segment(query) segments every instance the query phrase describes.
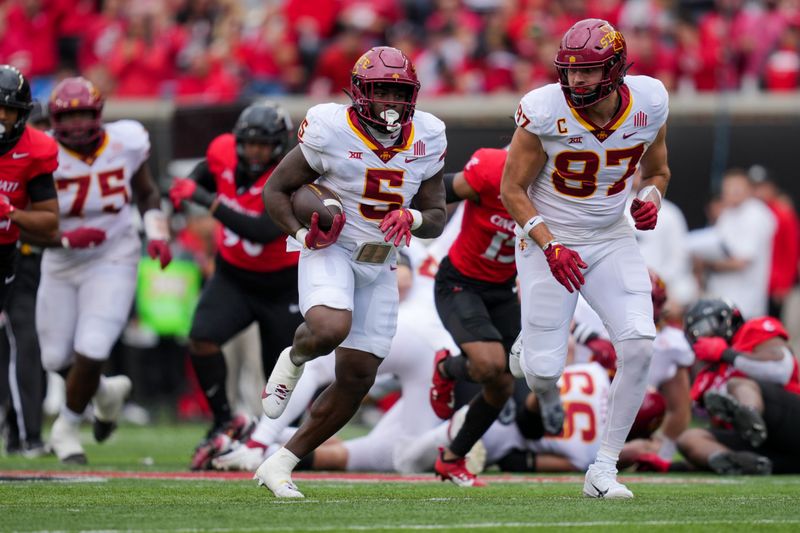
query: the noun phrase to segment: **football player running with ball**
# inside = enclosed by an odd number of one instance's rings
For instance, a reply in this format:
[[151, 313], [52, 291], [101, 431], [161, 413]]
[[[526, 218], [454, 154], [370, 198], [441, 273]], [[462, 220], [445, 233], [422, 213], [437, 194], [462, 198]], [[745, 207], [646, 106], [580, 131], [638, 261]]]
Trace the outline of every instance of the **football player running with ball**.
[[150, 144], [148, 132], [137, 122], [128, 119], [102, 125], [103, 98], [90, 81], [79, 77], [63, 79], [54, 89], [49, 103], [54, 135], [59, 145], [59, 166], [55, 178], [60, 208], [62, 232], [50, 242], [31, 242], [49, 247], [43, 254], [41, 280], [37, 298], [36, 323], [40, 341], [43, 366], [48, 371], [60, 372], [66, 379], [66, 403], [51, 429], [50, 446], [62, 462], [82, 464], [86, 462], [78, 431], [86, 406], [94, 401], [94, 438], [100, 443], [109, 436], [131, 387], [131, 380], [125, 376], [103, 377], [102, 367], [127, 322], [135, 292], [141, 243], [137, 230], [132, 222], [131, 201], [132, 195], [143, 218], [149, 256], [159, 259], [163, 269], [171, 261], [166, 216], [159, 210], [160, 194], [148, 168]]
[[58, 149], [54, 139], [26, 124], [33, 107], [30, 84], [17, 69], [8, 65], [0, 65], [0, 173], [0, 275], [0, 312], [2, 312], [10, 287], [14, 280], [18, 253], [18, 243], [21, 231], [35, 238], [52, 239], [57, 235], [59, 225], [58, 214], [58, 201], [52, 174], [58, 166]]
[[255, 426], [247, 416], [232, 416], [226, 389], [227, 369], [221, 346], [252, 323], [258, 322], [261, 340], [263, 369], [267, 375], [275, 364], [281, 349], [292, 341], [293, 332], [302, 321], [298, 306], [297, 285], [298, 252], [286, 252], [286, 235], [271, 220], [265, 210], [261, 192], [276, 166], [290, 149], [289, 132], [292, 128], [288, 114], [273, 102], [253, 103], [242, 111], [231, 133], [222, 134], [212, 141], [203, 160], [193, 169], [189, 178], [176, 178], [170, 190], [170, 196], [177, 210], [184, 201], [204, 207], [218, 220], [216, 239], [218, 250], [214, 275], [204, 287], [194, 316], [189, 338], [189, 349], [194, 369], [213, 414], [213, 424], [194, 454], [191, 464], [193, 470], [209, 468], [214, 455], [221, 451], [213, 438], [222, 433], [237, 441]]
[[644, 396], [655, 334], [649, 274], [623, 212], [634, 174], [639, 169], [643, 184], [630, 209], [637, 229], [646, 230], [655, 228], [661, 197], [665, 194], [670, 175], [665, 139], [669, 97], [661, 81], [645, 76], [625, 76], [627, 68], [625, 38], [605, 20], [587, 19], [574, 24], [563, 36], [555, 63], [561, 82], [534, 90], [522, 98], [515, 117], [517, 123], [503, 175], [502, 200], [520, 227], [516, 255], [521, 287], [523, 354], [520, 362], [530, 388], [537, 394], [541, 410], [561, 416], [563, 412], [556, 383], [563, 371], [571, 320], [579, 291], [606, 324], [618, 357], [618, 371], [609, 391], [608, 418], [597, 457], [586, 473], [583, 494], [597, 498], [631, 498], [634, 494], [616, 479], [618, 457]]
[[[414, 109], [420, 85], [411, 61], [400, 51], [390, 47], [373, 47], [354, 64], [351, 81], [352, 105], [324, 104], [310, 108], [298, 131], [299, 146], [293, 149], [280, 164], [263, 190], [268, 212], [283, 231], [295, 237], [289, 242], [301, 250], [299, 266], [300, 308], [305, 320], [296, 330], [292, 345], [283, 350], [265, 388], [262, 401], [267, 417], [280, 417], [307, 361], [336, 350], [336, 379], [312, 405], [309, 418], [286, 444], [259, 467], [255, 477], [278, 497], [304, 497], [291, 480], [291, 473], [299, 461], [335, 433], [353, 416], [372, 384], [382, 359], [388, 354], [395, 333], [399, 300], [395, 270], [396, 247], [409, 244], [413, 235], [424, 238], [437, 237], [445, 225], [445, 193], [442, 180], [446, 141], [444, 124], [434, 116]], [[324, 231], [313, 221], [306, 229], [292, 212], [291, 194], [301, 186], [315, 181], [340, 194], [344, 213], [335, 216], [331, 228]]]

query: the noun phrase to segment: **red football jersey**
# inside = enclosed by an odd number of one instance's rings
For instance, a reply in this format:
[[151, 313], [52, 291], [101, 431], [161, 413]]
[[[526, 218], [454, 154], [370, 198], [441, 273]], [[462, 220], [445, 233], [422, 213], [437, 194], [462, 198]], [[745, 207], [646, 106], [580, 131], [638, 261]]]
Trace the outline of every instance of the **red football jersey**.
[[[15, 146], [0, 157], [0, 194], [8, 198], [13, 206], [18, 209], [25, 209], [29, 203], [27, 184], [30, 179], [43, 174], [52, 174], [58, 166], [58, 146], [54, 139], [40, 131], [28, 126]], [[7, 244], [16, 242], [19, 237], [19, 228], [7, 218], [2, 218], [0, 222], [0, 244]]]
[[489, 282], [500, 283], [506, 282], [516, 275], [515, 254], [515, 223], [500, 200], [500, 183], [507, 155], [507, 150], [483, 148], [476, 151], [464, 168], [463, 174], [467, 182], [479, 195], [479, 202], [466, 201], [460, 234], [450, 249], [448, 255], [452, 263], [458, 271], [467, 277]]
[[[254, 216], [260, 216], [265, 210], [261, 192], [273, 169], [268, 170], [246, 191], [239, 193], [235, 182], [235, 172], [237, 160], [235, 137], [229, 133], [218, 136], [208, 147], [206, 157], [209, 169], [215, 177], [218, 199], [231, 209]], [[268, 243], [254, 243], [242, 238], [224, 225], [219, 224], [217, 230], [217, 244], [220, 255], [226, 262], [243, 269], [259, 272], [273, 272], [297, 265], [299, 258], [299, 252], [286, 252], [286, 238], [278, 238]]]

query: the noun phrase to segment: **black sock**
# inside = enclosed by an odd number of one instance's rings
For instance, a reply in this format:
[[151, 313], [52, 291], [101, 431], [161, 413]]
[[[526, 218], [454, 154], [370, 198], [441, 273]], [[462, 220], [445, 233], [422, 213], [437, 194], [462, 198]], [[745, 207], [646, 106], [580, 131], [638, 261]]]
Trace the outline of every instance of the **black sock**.
[[226, 387], [227, 369], [225, 360], [221, 351], [209, 356], [200, 356], [191, 354], [192, 363], [199, 383], [213, 413], [215, 427], [221, 426], [232, 419], [230, 406], [228, 402]]
[[481, 392], [473, 400], [470, 405], [462, 427], [452, 442], [449, 448], [456, 455], [463, 458], [478, 440], [480, 439], [499, 415], [501, 408], [497, 408], [490, 405], [484, 398]]
[[314, 451], [312, 451], [300, 459], [294, 470], [302, 471], [313, 470]]
[[501, 471], [508, 472], [535, 472], [536, 468], [535, 453], [527, 450], [512, 449], [509, 453], [498, 461], [498, 465]]
[[543, 437], [545, 433], [541, 416], [539, 412], [532, 412], [523, 406], [517, 411], [516, 423], [521, 434], [528, 439], [535, 440]]
[[475, 381], [470, 378], [467, 368], [468, 359], [463, 356], [460, 355], [456, 356], [452, 356], [445, 358], [442, 364], [442, 369], [445, 376], [455, 380], [463, 380], [473, 382]]

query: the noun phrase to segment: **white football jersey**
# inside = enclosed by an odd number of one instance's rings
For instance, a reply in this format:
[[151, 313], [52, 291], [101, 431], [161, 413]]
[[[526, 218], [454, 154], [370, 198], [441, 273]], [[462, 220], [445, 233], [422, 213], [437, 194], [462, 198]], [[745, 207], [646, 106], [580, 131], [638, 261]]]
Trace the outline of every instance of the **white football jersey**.
[[568, 365], [559, 381], [565, 414], [563, 434], [557, 437], [549, 436], [531, 442], [530, 449], [538, 453], [548, 453], [566, 457], [579, 470], [585, 470], [594, 459], [600, 445], [602, 431], [606, 423], [607, 409], [607, 399], [610, 386], [610, 382], [607, 371], [597, 363]]
[[140, 240], [133, 222], [131, 207], [131, 178], [148, 159], [150, 147], [149, 135], [140, 123], [132, 120], [122, 120], [104, 125], [105, 137], [93, 158], [86, 158], [59, 144], [59, 166], [54, 175], [59, 201], [61, 231], [67, 231], [82, 227], [91, 227], [104, 230], [106, 234], [106, 241], [95, 248], [81, 249], [52, 248], [45, 251], [44, 268], [48, 270], [70, 268], [100, 256], [111, 259], [134, 258], [140, 254]]
[[648, 376], [648, 385], [657, 389], [665, 382], [674, 377], [679, 367], [689, 367], [693, 365], [695, 358], [694, 353], [682, 330], [669, 326], [664, 326], [657, 334], [654, 340], [654, 350]]
[[351, 249], [364, 242], [384, 241], [384, 234], [377, 228], [392, 205], [408, 207], [423, 181], [432, 177], [443, 168], [446, 149], [445, 124], [431, 114], [416, 110], [411, 126], [404, 128], [402, 144], [387, 148], [378, 145], [359, 123], [353, 109], [348, 105], [329, 103], [315, 106], [309, 110], [298, 131], [300, 146], [307, 161], [320, 175], [317, 182], [337, 192], [341, 198], [346, 216], [346, 224], [337, 242]]
[[538, 136], [548, 157], [544, 167], [529, 188], [529, 197], [556, 237], [566, 242], [577, 239], [583, 242], [593, 242], [613, 225], [619, 224], [632, 183], [632, 178], [642, 156], [655, 139], [668, 114], [668, 94], [661, 81], [645, 76], [628, 76], [618, 90], [621, 97], [620, 110], [608, 124], [601, 126], [593, 124], [581, 110], [571, 107], [559, 84], [551, 84], [530, 92], [521, 99], [515, 118], [517, 124]]

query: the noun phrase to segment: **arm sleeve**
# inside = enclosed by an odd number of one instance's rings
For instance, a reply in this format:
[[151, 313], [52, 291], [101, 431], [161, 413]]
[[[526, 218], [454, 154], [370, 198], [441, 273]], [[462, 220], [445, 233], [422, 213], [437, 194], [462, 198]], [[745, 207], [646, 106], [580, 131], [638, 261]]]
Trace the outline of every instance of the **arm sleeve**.
[[752, 378], [777, 383], [784, 385], [788, 383], [791, 378], [793, 370], [792, 355], [787, 353], [781, 360], [769, 361], [756, 360], [743, 355], [736, 357], [732, 366], [745, 373]]
[[216, 183], [213, 174], [209, 168], [207, 159], [203, 159], [193, 168], [188, 177], [196, 182], [200, 186], [211, 192], [216, 192]]
[[48, 173], [44, 174], [39, 174], [28, 181], [27, 186], [27, 191], [31, 202], [35, 203], [57, 198], [57, 194], [52, 173]]
[[454, 203], [459, 201], [462, 199], [455, 192], [453, 184], [455, 176], [455, 173], [444, 173], [443, 179], [445, 190], [446, 195], [445, 200], [446, 203]]
[[272, 220], [266, 212], [257, 217], [237, 212], [224, 204], [220, 203], [214, 212], [214, 217], [227, 227], [243, 238], [255, 243], [265, 244], [283, 235], [283, 233]]

